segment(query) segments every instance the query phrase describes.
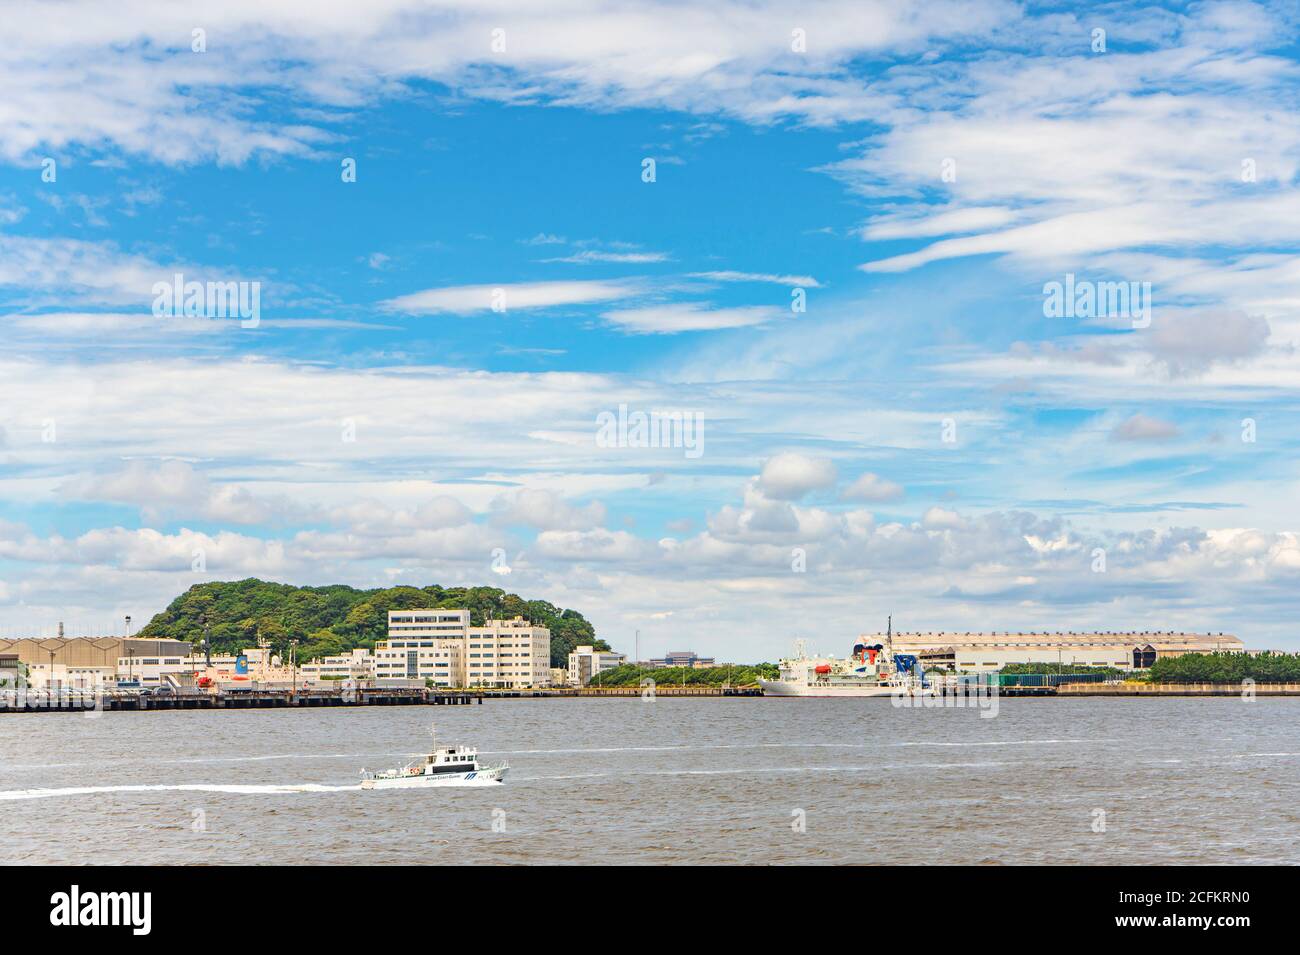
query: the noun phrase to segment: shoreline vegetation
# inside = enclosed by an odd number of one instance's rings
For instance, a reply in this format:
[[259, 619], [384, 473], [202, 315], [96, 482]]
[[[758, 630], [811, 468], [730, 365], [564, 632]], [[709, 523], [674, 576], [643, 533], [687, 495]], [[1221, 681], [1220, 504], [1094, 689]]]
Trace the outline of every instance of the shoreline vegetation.
[[1190, 654], [1156, 660], [1146, 674], [1143, 683], [1197, 683], [1240, 684], [1248, 679], [1257, 683], [1300, 683], [1300, 653], [1263, 652], [1258, 654], [1232, 653]]
[[758, 686], [758, 678], [775, 679], [779, 676], [779, 668], [772, 663], [726, 665], [706, 668], [688, 668], [682, 667], [652, 668], [627, 664], [602, 672], [587, 685], [592, 688], [609, 687], [636, 687], [642, 685], [642, 680], [652, 680], [655, 686], [663, 687], [684, 686]]
[[[1120, 680], [1126, 683], [1161, 684], [1214, 684], [1238, 686], [1247, 680], [1262, 684], [1300, 684], [1300, 653], [1270, 652], [1254, 654], [1217, 652], [1206, 654], [1190, 653], [1175, 657], [1160, 658], [1146, 671], [1138, 672], [1121, 670], [1113, 667], [1055, 663], [1018, 663], [1005, 665], [995, 672], [1002, 675], [1102, 675], [1109, 680]], [[945, 675], [953, 672], [942, 668], [929, 668], [926, 675]]]
[[1059, 675], [1077, 675], [1082, 674], [1093, 675], [1100, 674], [1110, 678], [1120, 678], [1124, 677], [1124, 671], [1114, 667], [1104, 666], [1089, 666], [1074, 664], [1052, 663], [1013, 663], [1002, 667], [998, 672], [1009, 675], [1028, 674]]
[[198, 583], [176, 598], [135, 635], [141, 638], [180, 639], [199, 647], [207, 627], [213, 653], [236, 653], [265, 642], [284, 658], [295, 640], [297, 660], [304, 662], [326, 656], [343, 655], [356, 648], [374, 649], [375, 642], [388, 639], [387, 615], [390, 610], [433, 609], [469, 609], [472, 626], [482, 626], [486, 619], [510, 619], [518, 615], [551, 631], [550, 666], [566, 667], [569, 653], [580, 645], [592, 645], [599, 650], [610, 650], [606, 642], [597, 638], [594, 626], [577, 610], [560, 608], [544, 600], [529, 600], [495, 587], [402, 586], [361, 590], [345, 585], [302, 587], [248, 578], [241, 581]]

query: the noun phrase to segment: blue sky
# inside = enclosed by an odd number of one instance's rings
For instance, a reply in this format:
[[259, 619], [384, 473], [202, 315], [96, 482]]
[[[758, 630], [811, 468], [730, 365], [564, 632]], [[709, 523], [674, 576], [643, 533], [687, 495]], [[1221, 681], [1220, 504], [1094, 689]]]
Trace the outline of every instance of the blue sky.
[[[140, 1], [109, 13], [85, 4], [62, 22], [12, 17], [0, 65], [11, 98], [0, 129], [0, 631], [114, 633], [125, 613], [143, 621], [194, 582], [254, 575], [302, 584], [490, 583], [583, 610], [616, 647], [694, 648], [727, 659], [775, 658], [797, 636], [835, 652], [891, 614], [905, 629], [1187, 629], [1237, 632], [1250, 646], [1300, 648], [1290, 620], [1300, 565], [1295, 465], [1300, 145], [1294, 9], [1257, 3], [1106, 5], [815, 3], [793, 14], [776, 4], [418, 4], [388, 0], [361, 9], [234, 3], [201, 13]], [[260, 283], [260, 323], [153, 314], [154, 284], [180, 272], [193, 281]], [[704, 449], [600, 446], [595, 419], [622, 406], [700, 415]], [[1044, 315], [1044, 286], [1070, 274], [1082, 282], [1151, 283], [1150, 321], [1113, 311], [1061, 319]]]

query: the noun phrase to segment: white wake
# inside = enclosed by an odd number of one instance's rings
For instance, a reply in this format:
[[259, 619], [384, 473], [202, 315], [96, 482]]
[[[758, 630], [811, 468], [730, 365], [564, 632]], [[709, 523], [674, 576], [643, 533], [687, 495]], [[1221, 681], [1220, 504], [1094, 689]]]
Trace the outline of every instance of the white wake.
[[201, 792], [254, 795], [271, 794], [320, 793], [360, 790], [360, 784], [337, 786], [308, 783], [304, 784], [266, 785], [236, 784], [152, 784], [50, 788], [0, 791], [0, 801], [50, 798], [66, 796], [118, 793], [162, 792], [168, 791]]

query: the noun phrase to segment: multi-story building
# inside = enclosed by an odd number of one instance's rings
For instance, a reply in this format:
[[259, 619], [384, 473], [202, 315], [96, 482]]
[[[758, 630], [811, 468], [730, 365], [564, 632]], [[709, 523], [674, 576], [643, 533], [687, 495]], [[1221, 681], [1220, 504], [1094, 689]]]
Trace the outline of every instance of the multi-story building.
[[511, 620], [488, 620], [483, 627], [469, 627], [465, 659], [467, 686], [490, 686], [512, 689], [550, 685], [550, 633], [547, 628], [534, 626], [519, 616]]
[[685, 651], [669, 651], [664, 658], [653, 659], [649, 660], [649, 666], [653, 668], [684, 667], [699, 669], [709, 668], [715, 666], [715, 659], [699, 657], [694, 651], [689, 650]]
[[464, 655], [464, 637], [446, 637], [422, 639], [414, 637], [403, 637], [377, 642], [374, 653], [374, 675], [376, 679], [408, 679], [431, 680], [438, 686], [463, 686], [461, 678]]
[[603, 672], [622, 665], [626, 658], [624, 654], [611, 651], [598, 651], [592, 646], [579, 646], [568, 656], [568, 683], [572, 685], [585, 686]]
[[436, 686], [455, 687], [475, 686], [517, 688], [549, 685], [550, 631], [518, 617], [511, 620], [489, 620], [481, 627], [471, 627], [469, 610], [417, 609], [389, 612], [389, 638], [376, 644], [373, 667], [376, 679], [408, 679], [431, 680]]
[[390, 611], [388, 615], [388, 636], [390, 640], [396, 637], [436, 638], [440, 637], [463, 638], [470, 624], [470, 611], [466, 609], [415, 609], [417, 610]]
[[298, 665], [298, 673], [301, 678], [312, 680], [371, 679], [375, 676], [375, 657], [369, 649], [358, 648], [352, 650], [349, 654], [324, 657]]
[[116, 676], [119, 683], [137, 683], [142, 686], [161, 686], [168, 682], [168, 676], [192, 673], [194, 668], [191, 658], [191, 644], [185, 643], [173, 649], [172, 653], [148, 652], [141, 653], [131, 648], [117, 659]]
[[438, 687], [462, 686], [463, 645], [470, 624], [470, 611], [463, 609], [414, 609], [388, 612], [388, 640], [377, 642], [373, 656], [374, 675], [376, 679], [430, 680]]

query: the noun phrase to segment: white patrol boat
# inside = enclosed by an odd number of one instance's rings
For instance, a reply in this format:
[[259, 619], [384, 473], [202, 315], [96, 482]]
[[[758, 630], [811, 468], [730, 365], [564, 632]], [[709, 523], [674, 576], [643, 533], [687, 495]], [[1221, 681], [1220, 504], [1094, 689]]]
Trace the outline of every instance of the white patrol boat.
[[[479, 765], [477, 748], [463, 746], [439, 747], [435, 745], [430, 753], [400, 768], [376, 772], [361, 771], [361, 789], [413, 788], [465, 785], [485, 785], [502, 783], [509, 767], [506, 763], [493, 767], [484, 767]], [[431, 736], [435, 732], [431, 726]]]

